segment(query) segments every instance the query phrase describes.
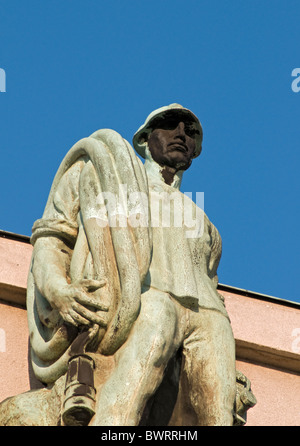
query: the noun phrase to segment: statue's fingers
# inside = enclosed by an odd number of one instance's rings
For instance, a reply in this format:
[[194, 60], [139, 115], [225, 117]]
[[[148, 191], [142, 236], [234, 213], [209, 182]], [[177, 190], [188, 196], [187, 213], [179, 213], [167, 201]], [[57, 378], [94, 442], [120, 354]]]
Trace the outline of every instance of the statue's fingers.
[[110, 308], [97, 300], [88, 295], [83, 292], [78, 292], [76, 295], [75, 300], [85, 307], [88, 306], [95, 308], [97, 310], [106, 311], [106, 313], [109, 309]]
[[92, 292], [97, 290], [97, 289], [101, 288], [107, 284], [106, 280], [87, 279], [82, 279], [81, 281], [80, 279], [79, 285], [87, 289], [88, 292]]
[[77, 327], [78, 325], [78, 323], [73, 319], [69, 313], [64, 313], [62, 314], [61, 315], [61, 316], [65, 322], [66, 322], [72, 325]]
[[90, 325], [90, 321], [89, 319], [84, 317], [80, 310], [80, 305], [73, 304], [72, 307], [72, 308], [69, 312], [69, 314], [77, 325]]
[[102, 327], [106, 327], [107, 325], [107, 323], [104, 318], [97, 313], [94, 312], [89, 310], [81, 305], [77, 305], [76, 308], [77, 313], [90, 322], [92, 322]]

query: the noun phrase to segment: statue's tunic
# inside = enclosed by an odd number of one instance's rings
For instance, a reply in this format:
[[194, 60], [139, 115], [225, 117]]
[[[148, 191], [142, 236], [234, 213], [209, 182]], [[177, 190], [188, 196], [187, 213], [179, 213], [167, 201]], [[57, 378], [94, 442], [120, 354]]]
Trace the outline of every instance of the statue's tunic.
[[[138, 314], [141, 290], [150, 287], [169, 293], [183, 305], [194, 310], [206, 308], [218, 311], [227, 316], [221, 296], [217, 292], [217, 269], [221, 254], [221, 240], [218, 232], [204, 213], [195, 204], [176, 189], [147, 177], [145, 169], [129, 144], [115, 132], [109, 130], [97, 132], [74, 146], [64, 160], [55, 178], [42, 219], [38, 220], [33, 227], [32, 241], [34, 245], [39, 238], [51, 236], [58, 237], [73, 248], [67, 273], [70, 282], [79, 282], [85, 279], [107, 279], [109, 296], [106, 303], [112, 302], [111, 307], [113, 312], [110, 326], [100, 344], [102, 354], [112, 354], [125, 340]], [[45, 382], [53, 382], [66, 371], [71, 341], [58, 324], [51, 325], [52, 310], [47, 302], [47, 296], [40, 295], [31, 270], [29, 275], [27, 299], [29, 326], [31, 340], [33, 368], [38, 378]], [[129, 204], [121, 209], [121, 215], [125, 208], [128, 215], [139, 209], [148, 223], [147, 227], [135, 225], [118, 228], [108, 227], [102, 224], [105, 212], [113, 219], [120, 210], [104, 208], [103, 191], [108, 192], [119, 198], [125, 184]], [[190, 228], [190, 220], [183, 219], [182, 225], [178, 220], [179, 208], [182, 216], [188, 203], [188, 214], [198, 219], [194, 228]], [[151, 198], [147, 206], [136, 205], [131, 197], [138, 193]], [[157, 213], [155, 205], [163, 196], [162, 206]], [[176, 207], [169, 206], [171, 195]], [[158, 222], [161, 218], [166, 218], [163, 225]]]
[[220, 260], [222, 248], [220, 235], [215, 226], [211, 223], [206, 215], [192, 200], [177, 189], [149, 175], [148, 178], [150, 201], [153, 246], [151, 263], [144, 284], [168, 293], [178, 300], [183, 305], [192, 309], [205, 308], [219, 311], [227, 316], [222, 296], [216, 291], [218, 282], [217, 269]]

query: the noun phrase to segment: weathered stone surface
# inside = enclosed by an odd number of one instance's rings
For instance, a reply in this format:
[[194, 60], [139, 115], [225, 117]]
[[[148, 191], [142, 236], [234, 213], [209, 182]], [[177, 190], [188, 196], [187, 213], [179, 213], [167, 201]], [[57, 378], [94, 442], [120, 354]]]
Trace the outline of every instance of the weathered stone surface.
[[60, 425], [61, 413], [61, 397], [64, 386], [65, 377], [61, 377], [55, 384], [52, 389], [41, 389], [27, 392], [7, 399], [2, 402], [0, 408], [0, 426], [56, 426]]
[[118, 133], [111, 130], [101, 130], [75, 144], [65, 157], [55, 177], [42, 218], [34, 224], [31, 241], [34, 246], [27, 290], [27, 307], [31, 346], [32, 366], [37, 378], [47, 385], [47, 389], [22, 394], [1, 403], [0, 425], [42, 425], [87, 424], [99, 426], [150, 425], [233, 425], [236, 406], [242, 423], [246, 401], [236, 397], [235, 345], [230, 323], [222, 297], [217, 292], [217, 270], [221, 255], [221, 237], [202, 209], [180, 192], [181, 177], [202, 150], [202, 127], [195, 115], [176, 103], [151, 113], [133, 138], [134, 148], [146, 159], [143, 165], [130, 146]]

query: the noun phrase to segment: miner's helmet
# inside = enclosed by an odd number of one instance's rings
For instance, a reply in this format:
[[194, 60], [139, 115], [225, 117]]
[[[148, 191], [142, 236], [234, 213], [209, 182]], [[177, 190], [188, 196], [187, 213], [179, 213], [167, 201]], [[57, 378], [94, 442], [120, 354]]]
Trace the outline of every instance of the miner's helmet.
[[198, 118], [191, 111], [176, 103], [174, 103], [167, 106], [162, 107], [153, 111], [149, 115], [146, 119], [144, 124], [138, 129], [133, 138], [133, 145], [138, 154], [145, 159], [145, 153], [147, 142], [148, 136], [160, 121], [166, 119], [175, 117], [182, 117], [183, 122], [187, 121], [192, 122], [195, 130], [196, 147], [193, 159], [200, 155], [202, 148], [203, 132], [201, 124]]

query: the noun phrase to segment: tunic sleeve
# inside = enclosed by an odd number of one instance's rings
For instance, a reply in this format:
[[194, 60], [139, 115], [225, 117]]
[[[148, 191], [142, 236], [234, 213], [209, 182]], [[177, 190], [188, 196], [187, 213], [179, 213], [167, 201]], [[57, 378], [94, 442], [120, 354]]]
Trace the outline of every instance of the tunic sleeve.
[[222, 240], [220, 235], [218, 231], [212, 223], [210, 227], [211, 243], [211, 252], [209, 264], [209, 277], [213, 280], [214, 284], [216, 288], [218, 284], [218, 278], [217, 271], [221, 257], [222, 253]]
[[55, 236], [74, 247], [78, 232], [78, 225], [77, 218], [80, 207], [79, 196], [79, 180], [81, 171], [84, 165], [84, 160], [79, 160], [65, 172], [56, 188], [52, 201], [47, 204], [42, 218], [36, 221], [32, 229], [31, 243], [34, 245], [38, 238], [46, 236]]

